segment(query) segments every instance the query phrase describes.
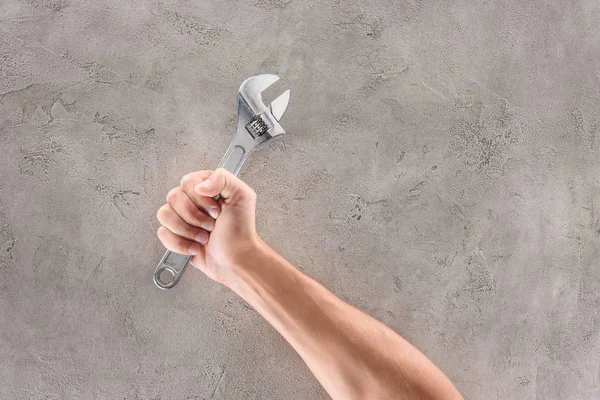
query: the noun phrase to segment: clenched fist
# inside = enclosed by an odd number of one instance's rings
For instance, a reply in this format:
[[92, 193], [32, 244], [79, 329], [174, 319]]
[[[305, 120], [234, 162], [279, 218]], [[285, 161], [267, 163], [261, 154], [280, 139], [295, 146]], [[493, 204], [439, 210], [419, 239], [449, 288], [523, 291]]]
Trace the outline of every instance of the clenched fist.
[[[261, 241], [256, 231], [255, 222], [256, 193], [242, 181], [223, 168], [214, 171], [206, 170], [188, 174], [183, 177], [179, 186], [170, 190], [167, 196], [167, 203], [158, 210], [157, 217], [162, 226], [157, 230], [157, 235], [166, 248], [174, 252], [192, 256], [191, 263], [215, 281], [228, 285], [235, 274], [234, 267], [257, 248]], [[213, 199], [217, 195], [221, 197], [217, 200]]]

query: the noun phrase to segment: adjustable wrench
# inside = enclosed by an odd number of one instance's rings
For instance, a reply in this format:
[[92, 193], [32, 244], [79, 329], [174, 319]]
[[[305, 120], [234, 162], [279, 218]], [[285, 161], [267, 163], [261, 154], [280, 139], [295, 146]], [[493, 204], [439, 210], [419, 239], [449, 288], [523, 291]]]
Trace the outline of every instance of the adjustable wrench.
[[[217, 168], [225, 168], [236, 176], [248, 156], [256, 147], [272, 138], [285, 133], [279, 122], [286, 110], [290, 99], [290, 89], [285, 91], [267, 106], [262, 101], [261, 93], [279, 79], [278, 75], [268, 74], [263, 74], [249, 77], [241, 84], [238, 95], [238, 113], [236, 134]], [[175, 253], [167, 250], [160, 261], [154, 272], [153, 279], [155, 284], [162, 289], [169, 289], [176, 285], [191, 256]]]

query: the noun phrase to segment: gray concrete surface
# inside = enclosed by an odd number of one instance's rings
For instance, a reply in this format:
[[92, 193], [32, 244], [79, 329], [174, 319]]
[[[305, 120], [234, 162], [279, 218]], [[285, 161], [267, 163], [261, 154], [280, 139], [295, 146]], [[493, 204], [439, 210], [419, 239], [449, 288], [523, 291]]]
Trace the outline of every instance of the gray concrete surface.
[[294, 351], [252, 310], [229, 291], [190, 269], [176, 290], [165, 292], [154, 287], [150, 276], [163, 250], [155, 235], [155, 211], [184, 173], [215, 166], [230, 141], [234, 126], [236, 90], [243, 79], [259, 72], [279, 73], [292, 90], [292, 105], [283, 122], [290, 134], [255, 153], [241, 175], [259, 194], [258, 226], [265, 239], [300, 268], [346, 300], [385, 322], [419, 347], [446, 372], [468, 399], [595, 399], [600, 398], [599, 271], [600, 209], [600, 6], [597, 1], [419, 1], [329, 2], [284, 0], [224, 1], [143, 1], [5, 0], [0, 3], [0, 378], [0, 399], [314, 399], [328, 398]]

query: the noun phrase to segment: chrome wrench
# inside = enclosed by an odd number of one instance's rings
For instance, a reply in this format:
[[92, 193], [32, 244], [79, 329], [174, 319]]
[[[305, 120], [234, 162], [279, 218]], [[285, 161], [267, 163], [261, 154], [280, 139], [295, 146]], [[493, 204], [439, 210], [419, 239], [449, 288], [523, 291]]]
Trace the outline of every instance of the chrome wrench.
[[[238, 95], [238, 113], [236, 134], [217, 168], [224, 168], [236, 175], [251, 152], [260, 145], [272, 138], [285, 133], [279, 122], [286, 110], [290, 99], [290, 89], [285, 91], [267, 106], [263, 103], [261, 93], [279, 79], [278, 75], [268, 74], [262, 74], [248, 78], [241, 84]], [[154, 272], [153, 279], [155, 284], [162, 289], [169, 289], [176, 285], [191, 257], [166, 250]]]

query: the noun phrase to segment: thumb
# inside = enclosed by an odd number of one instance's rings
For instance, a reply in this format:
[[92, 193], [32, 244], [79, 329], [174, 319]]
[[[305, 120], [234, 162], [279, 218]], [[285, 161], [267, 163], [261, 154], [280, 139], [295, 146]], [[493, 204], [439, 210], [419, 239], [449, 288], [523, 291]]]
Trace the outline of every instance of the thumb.
[[202, 196], [213, 197], [219, 195], [224, 199], [235, 199], [243, 194], [247, 187], [245, 183], [228, 171], [222, 168], [220, 168], [215, 171], [205, 180], [194, 187], [196, 193]]

